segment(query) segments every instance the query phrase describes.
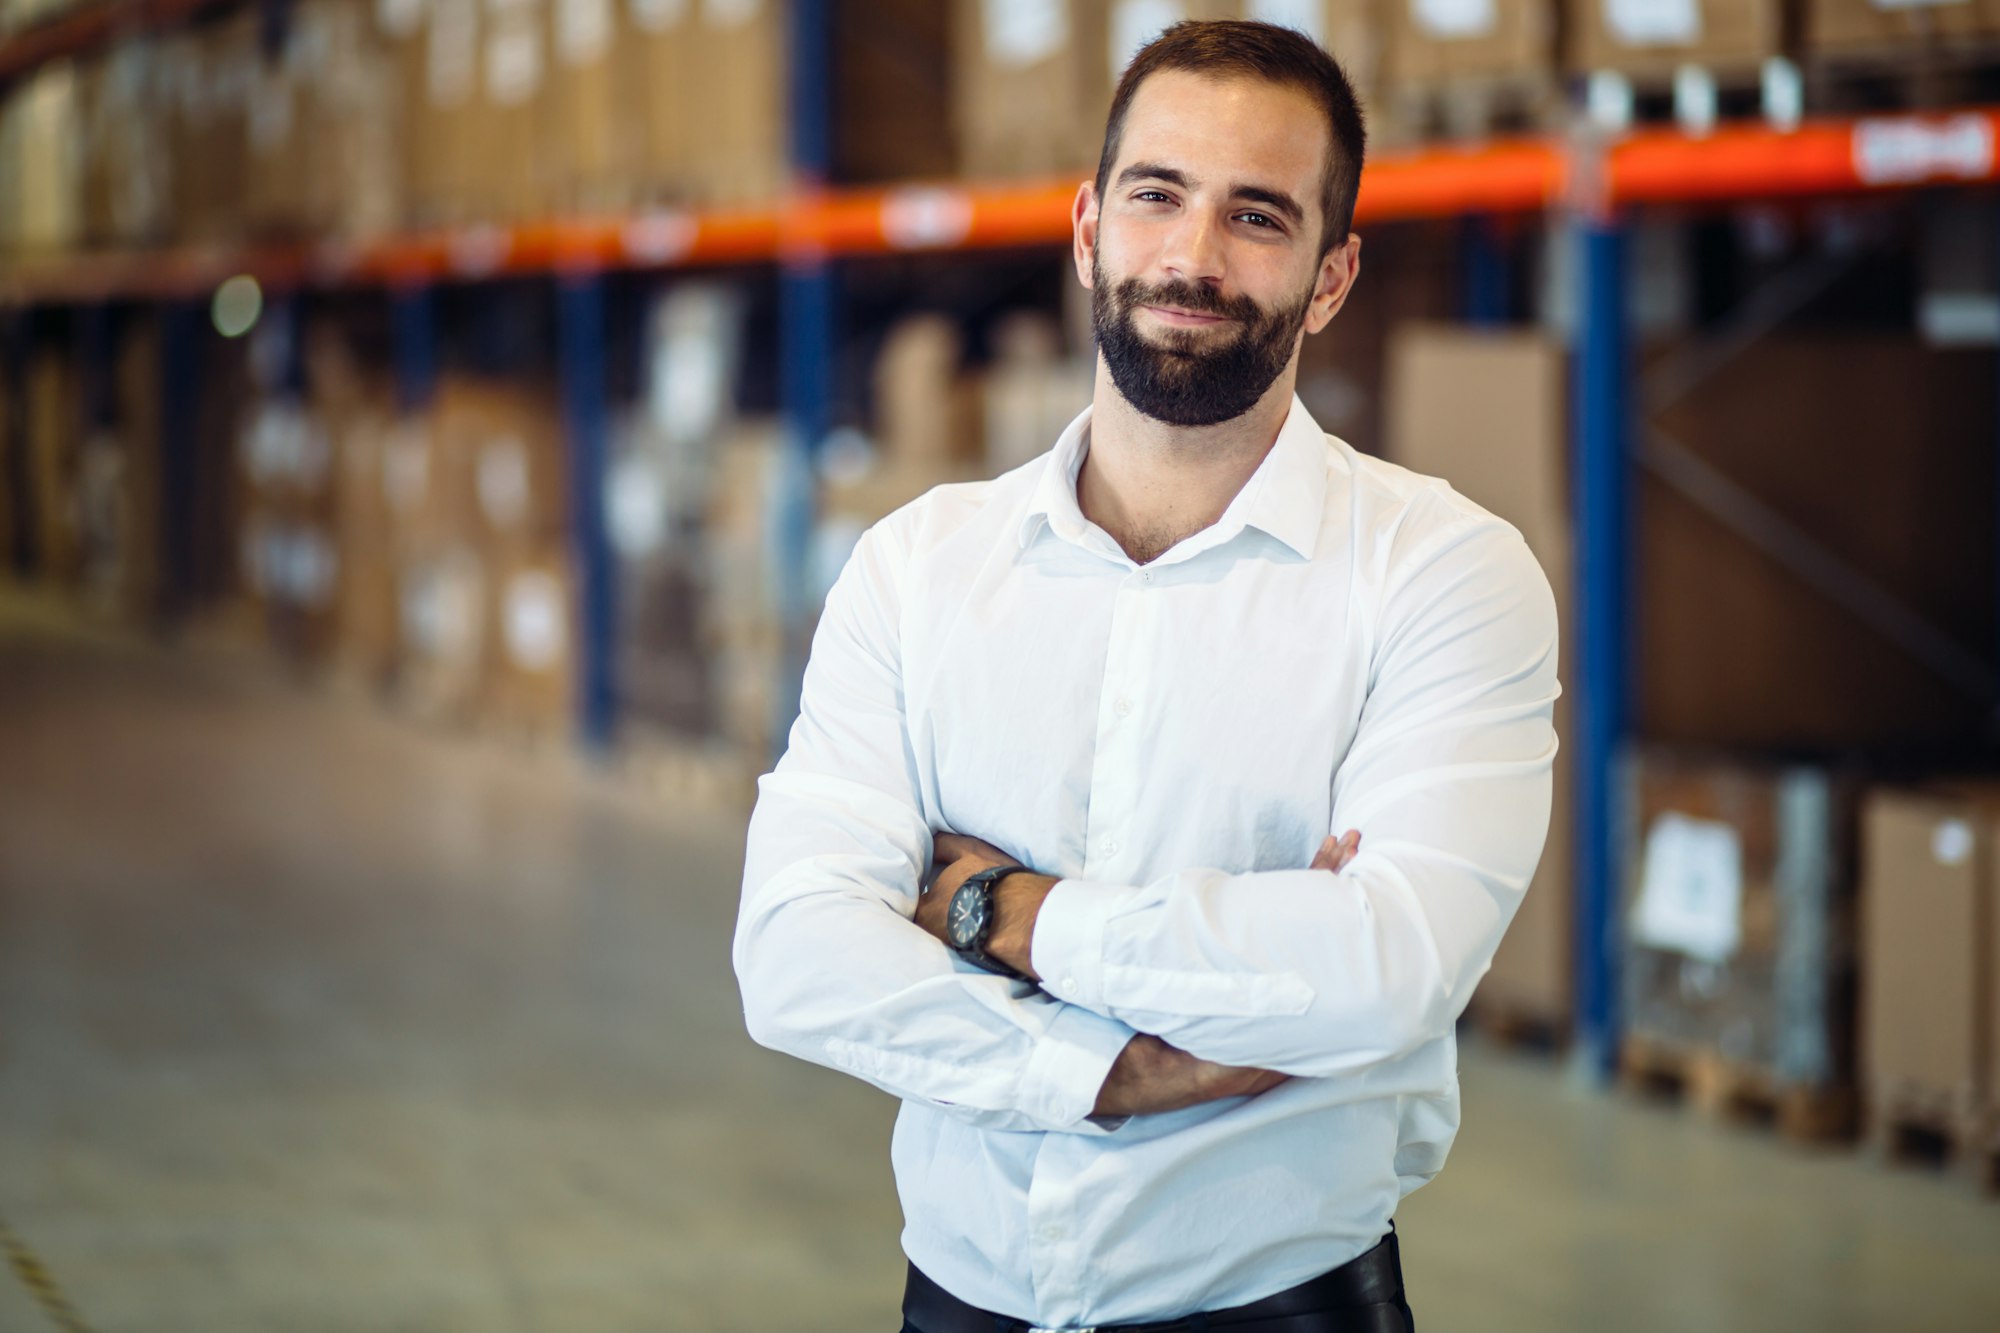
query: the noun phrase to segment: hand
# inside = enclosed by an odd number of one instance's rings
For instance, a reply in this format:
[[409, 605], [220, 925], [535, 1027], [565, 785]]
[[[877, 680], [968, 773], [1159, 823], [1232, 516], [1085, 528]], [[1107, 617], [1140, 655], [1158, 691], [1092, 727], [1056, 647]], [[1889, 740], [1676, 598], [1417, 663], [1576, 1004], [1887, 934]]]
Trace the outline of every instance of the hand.
[[1267, 1070], [1219, 1065], [1199, 1059], [1153, 1036], [1142, 1034], [1134, 1037], [1119, 1054], [1099, 1092], [1092, 1114], [1100, 1116], [1158, 1114], [1228, 1097], [1252, 1097], [1288, 1080], [1287, 1075]]
[[[1253, 1097], [1288, 1080], [1288, 1075], [1268, 1070], [1220, 1065], [1199, 1059], [1151, 1035], [1136, 1036], [1121, 1052], [1101, 1088], [1093, 1114], [1101, 1116], [1157, 1114], [1232, 1096]], [[1308, 868], [1339, 873], [1358, 855], [1361, 833], [1351, 830], [1338, 837], [1326, 837]]]
[[915, 914], [916, 923], [941, 941], [945, 941], [948, 908], [952, 896], [964, 881], [979, 870], [1019, 862], [1000, 849], [978, 838], [954, 833], [938, 833], [934, 839], [934, 862], [940, 869], [926, 890], [920, 895]]
[[1336, 838], [1330, 835], [1324, 840], [1308, 868], [1338, 872], [1344, 869], [1358, 853], [1361, 835], [1358, 831], [1351, 830]]

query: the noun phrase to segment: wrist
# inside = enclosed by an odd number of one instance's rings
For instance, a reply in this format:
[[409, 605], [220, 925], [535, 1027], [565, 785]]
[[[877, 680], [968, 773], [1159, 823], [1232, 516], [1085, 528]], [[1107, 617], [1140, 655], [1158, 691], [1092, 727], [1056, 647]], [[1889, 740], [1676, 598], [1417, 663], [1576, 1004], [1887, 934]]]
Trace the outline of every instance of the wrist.
[[992, 956], [1035, 982], [1041, 979], [1033, 967], [1031, 955], [1034, 929], [1043, 902], [1058, 881], [1053, 877], [1031, 872], [1015, 872], [996, 882], [993, 891], [994, 919], [985, 950]]

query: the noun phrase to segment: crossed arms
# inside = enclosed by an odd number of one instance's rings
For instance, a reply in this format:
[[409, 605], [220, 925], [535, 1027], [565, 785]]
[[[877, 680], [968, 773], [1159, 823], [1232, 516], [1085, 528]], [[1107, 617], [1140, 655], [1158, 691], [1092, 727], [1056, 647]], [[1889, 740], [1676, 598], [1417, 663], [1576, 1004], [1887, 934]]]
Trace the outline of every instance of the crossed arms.
[[1545, 580], [1517, 535], [1498, 523], [1466, 521], [1438, 529], [1401, 557], [1381, 593], [1368, 695], [1354, 740], [1332, 781], [1334, 826], [1367, 830], [1367, 847], [1345, 865], [1235, 874], [1194, 867], [1141, 886], [1063, 880], [1039, 900], [1026, 961], [1043, 975], [1042, 990], [962, 968], [917, 918], [940, 840], [925, 819], [904, 717], [899, 632], [906, 536], [890, 522], [869, 531], [830, 596], [816, 636], [790, 749], [762, 784], [749, 835], [735, 955], [750, 1033], [762, 1043], [843, 1071], [986, 1128], [1106, 1133], [1096, 1116], [1254, 1092], [1279, 1077], [1337, 1077], [1395, 1059], [1447, 1033], [1485, 967], [1532, 874], [1547, 826], [1556, 653], [1554, 611]]

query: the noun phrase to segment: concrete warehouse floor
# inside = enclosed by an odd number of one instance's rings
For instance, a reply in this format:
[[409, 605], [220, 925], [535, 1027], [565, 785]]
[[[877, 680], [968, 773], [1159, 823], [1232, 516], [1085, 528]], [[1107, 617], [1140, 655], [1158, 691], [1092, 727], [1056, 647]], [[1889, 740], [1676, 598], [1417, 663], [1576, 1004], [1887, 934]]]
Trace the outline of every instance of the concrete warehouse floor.
[[[892, 1103], [859, 1083], [759, 1050], [741, 1032], [727, 955], [742, 832], [741, 812], [676, 810], [566, 758], [531, 759], [489, 742], [437, 735], [273, 681], [267, 670], [62, 631], [0, 606], [0, 1221], [12, 1227], [96, 1330], [715, 1330], [883, 1333], [896, 1327], [898, 1217], [885, 1158]], [[1464, 1054], [1466, 1126], [1450, 1166], [1401, 1218], [1414, 1305], [1425, 1330], [1984, 1330], [2000, 1327], [2000, 1206], [1923, 1172], [1895, 1171], [1569, 1086], [1555, 1065], [1467, 1044]], [[0, 1330], [57, 1327], [0, 1269]]]

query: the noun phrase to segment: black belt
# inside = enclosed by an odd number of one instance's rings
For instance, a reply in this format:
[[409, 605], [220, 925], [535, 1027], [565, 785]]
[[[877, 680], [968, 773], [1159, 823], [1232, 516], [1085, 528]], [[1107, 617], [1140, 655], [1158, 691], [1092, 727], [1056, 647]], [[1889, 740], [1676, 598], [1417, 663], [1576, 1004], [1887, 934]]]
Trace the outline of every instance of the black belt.
[[[1207, 1329], [1227, 1329], [1245, 1333], [1407, 1333], [1412, 1328], [1404, 1298], [1397, 1239], [1393, 1230], [1378, 1245], [1352, 1261], [1298, 1285], [1247, 1304], [1163, 1322], [1096, 1326], [1096, 1333], [1198, 1333]], [[922, 1333], [1023, 1333], [1035, 1327], [1028, 1321], [979, 1309], [945, 1291], [912, 1264], [909, 1269], [902, 1309], [905, 1320]]]

